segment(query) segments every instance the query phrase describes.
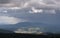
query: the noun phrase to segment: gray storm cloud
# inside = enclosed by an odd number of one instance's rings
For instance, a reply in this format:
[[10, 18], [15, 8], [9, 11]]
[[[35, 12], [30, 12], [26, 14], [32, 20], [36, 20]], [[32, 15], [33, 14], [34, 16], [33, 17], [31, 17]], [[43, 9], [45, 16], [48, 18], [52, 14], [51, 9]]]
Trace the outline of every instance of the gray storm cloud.
[[58, 0], [0, 0], [0, 6], [6, 6], [4, 7], [8, 6], [9, 7], [14, 7], [12, 6], [17, 7], [15, 6], [23, 8], [29, 7], [33, 7], [32, 6], [37, 8], [48, 9], [60, 9], [60, 1]]
[[10, 3], [9, 2], [11, 1], [9, 0], [0, 0], [0, 4]]

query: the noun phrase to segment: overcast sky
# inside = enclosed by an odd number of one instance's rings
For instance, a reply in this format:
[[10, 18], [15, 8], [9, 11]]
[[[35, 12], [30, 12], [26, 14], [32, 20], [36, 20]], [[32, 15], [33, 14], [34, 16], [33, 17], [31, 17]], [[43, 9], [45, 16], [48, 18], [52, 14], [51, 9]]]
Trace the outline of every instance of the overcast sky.
[[[0, 19], [0, 25], [1, 23], [8, 23], [7, 19], [9, 20], [11, 20], [11, 21], [9, 21], [10, 24], [13, 22], [13, 24], [18, 23], [19, 21], [18, 20], [20, 20], [20, 23], [21, 21], [24, 22], [24, 21], [32, 21], [32, 22], [42, 22], [42, 23], [48, 23], [48, 24], [57, 24], [57, 23], [60, 24], [60, 20], [59, 20], [60, 18], [59, 17], [60, 14], [58, 15], [56, 13], [58, 13], [58, 12], [56, 12], [56, 10], [60, 10], [60, 0], [0, 0], [0, 7], [5, 7], [6, 9], [3, 8], [0, 8], [0, 17], [1, 19]], [[6, 20], [2, 22], [1, 20]], [[24, 21], [21, 20], [22, 18]], [[13, 19], [15, 22], [12, 21]], [[41, 13], [44, 13], [41, 15]], [[7, 18], [7, 19], [4, 19], [4, 18]], [[8, 19], [9, 17], [10, 19]], [[9, 7], [9, 8], [6, 8]], [[10, 7], [12, 7], [10, 8]], [[47, 13], [45, 14], [45, 13]], [[46, 15], [46, 14], [48, 14]], [[12, 18], [12, 17], [14, 17]], [[18, 17], [20, 17], [18, 18]], [[15, 20], [14, 19], [15, 19]], [[18, 19], [18, 20], [17, 19]], [[7, 22], [6, 22], [7, 21]]]
[[[21, 5], [19, 6], [23, 5], [27, 5], [30, 6], [34, 4], [39, 4], [39, 6], [44, 5], [42, 6], [46, 6], [50, 7], [48, 6], [52, 7], [50, 6], [55, 7], [59, 7], [60, 5], [60, 1], [58, 0], [0, 0], [0, 4], [11, 4], [18, 6]], [[5, 5], [5, 6], [6, 6], [7, 5]], [[11, 6], [12, 5], [10, 5], [10, 6]]]

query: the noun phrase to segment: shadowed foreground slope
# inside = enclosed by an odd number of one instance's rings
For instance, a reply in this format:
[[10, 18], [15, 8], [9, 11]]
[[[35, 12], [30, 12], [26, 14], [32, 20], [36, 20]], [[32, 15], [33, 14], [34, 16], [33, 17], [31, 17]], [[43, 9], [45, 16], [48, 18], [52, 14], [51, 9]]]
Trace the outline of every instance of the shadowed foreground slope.
[[11, 33], [7, 34], [9, 33], [5, 34], [0, 33], [0, 37], [3, 38], [4, 37], [5, 38], [9, 37], [7, 38], [56, 38], [60, 37], [59, 35], [60, 35], [60, 34], [47, 34], [48, 35], [40, 34], [25, 34], [21, 33], [17, 34], [15, 33]]

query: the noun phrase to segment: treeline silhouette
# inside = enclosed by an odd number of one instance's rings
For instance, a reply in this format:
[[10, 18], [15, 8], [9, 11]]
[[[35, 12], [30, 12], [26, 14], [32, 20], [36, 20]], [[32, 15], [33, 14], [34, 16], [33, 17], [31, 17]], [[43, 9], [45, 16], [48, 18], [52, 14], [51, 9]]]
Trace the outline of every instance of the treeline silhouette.
[[51, 33], [45, 34], [30, 34], [24, 33], [26, 34], [22, 33], [0, 33], [0, 38], [60, 38], [60, 34], [55, 34]]

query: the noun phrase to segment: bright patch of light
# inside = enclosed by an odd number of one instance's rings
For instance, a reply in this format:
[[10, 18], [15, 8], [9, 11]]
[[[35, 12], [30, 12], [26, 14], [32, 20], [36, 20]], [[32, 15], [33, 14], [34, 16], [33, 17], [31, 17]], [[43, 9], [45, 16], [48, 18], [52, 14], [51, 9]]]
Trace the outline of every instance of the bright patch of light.
[[28, 11], [31, 13], [42, 13], [44, 11], [41, 9], [36, 9], [33, 7], [32, 6], [32, 11]]
[[19, 19], [14, 17], [4, 16], [0, 16], [0, 24], [15, 24], [21, 22], [23, 21]]

